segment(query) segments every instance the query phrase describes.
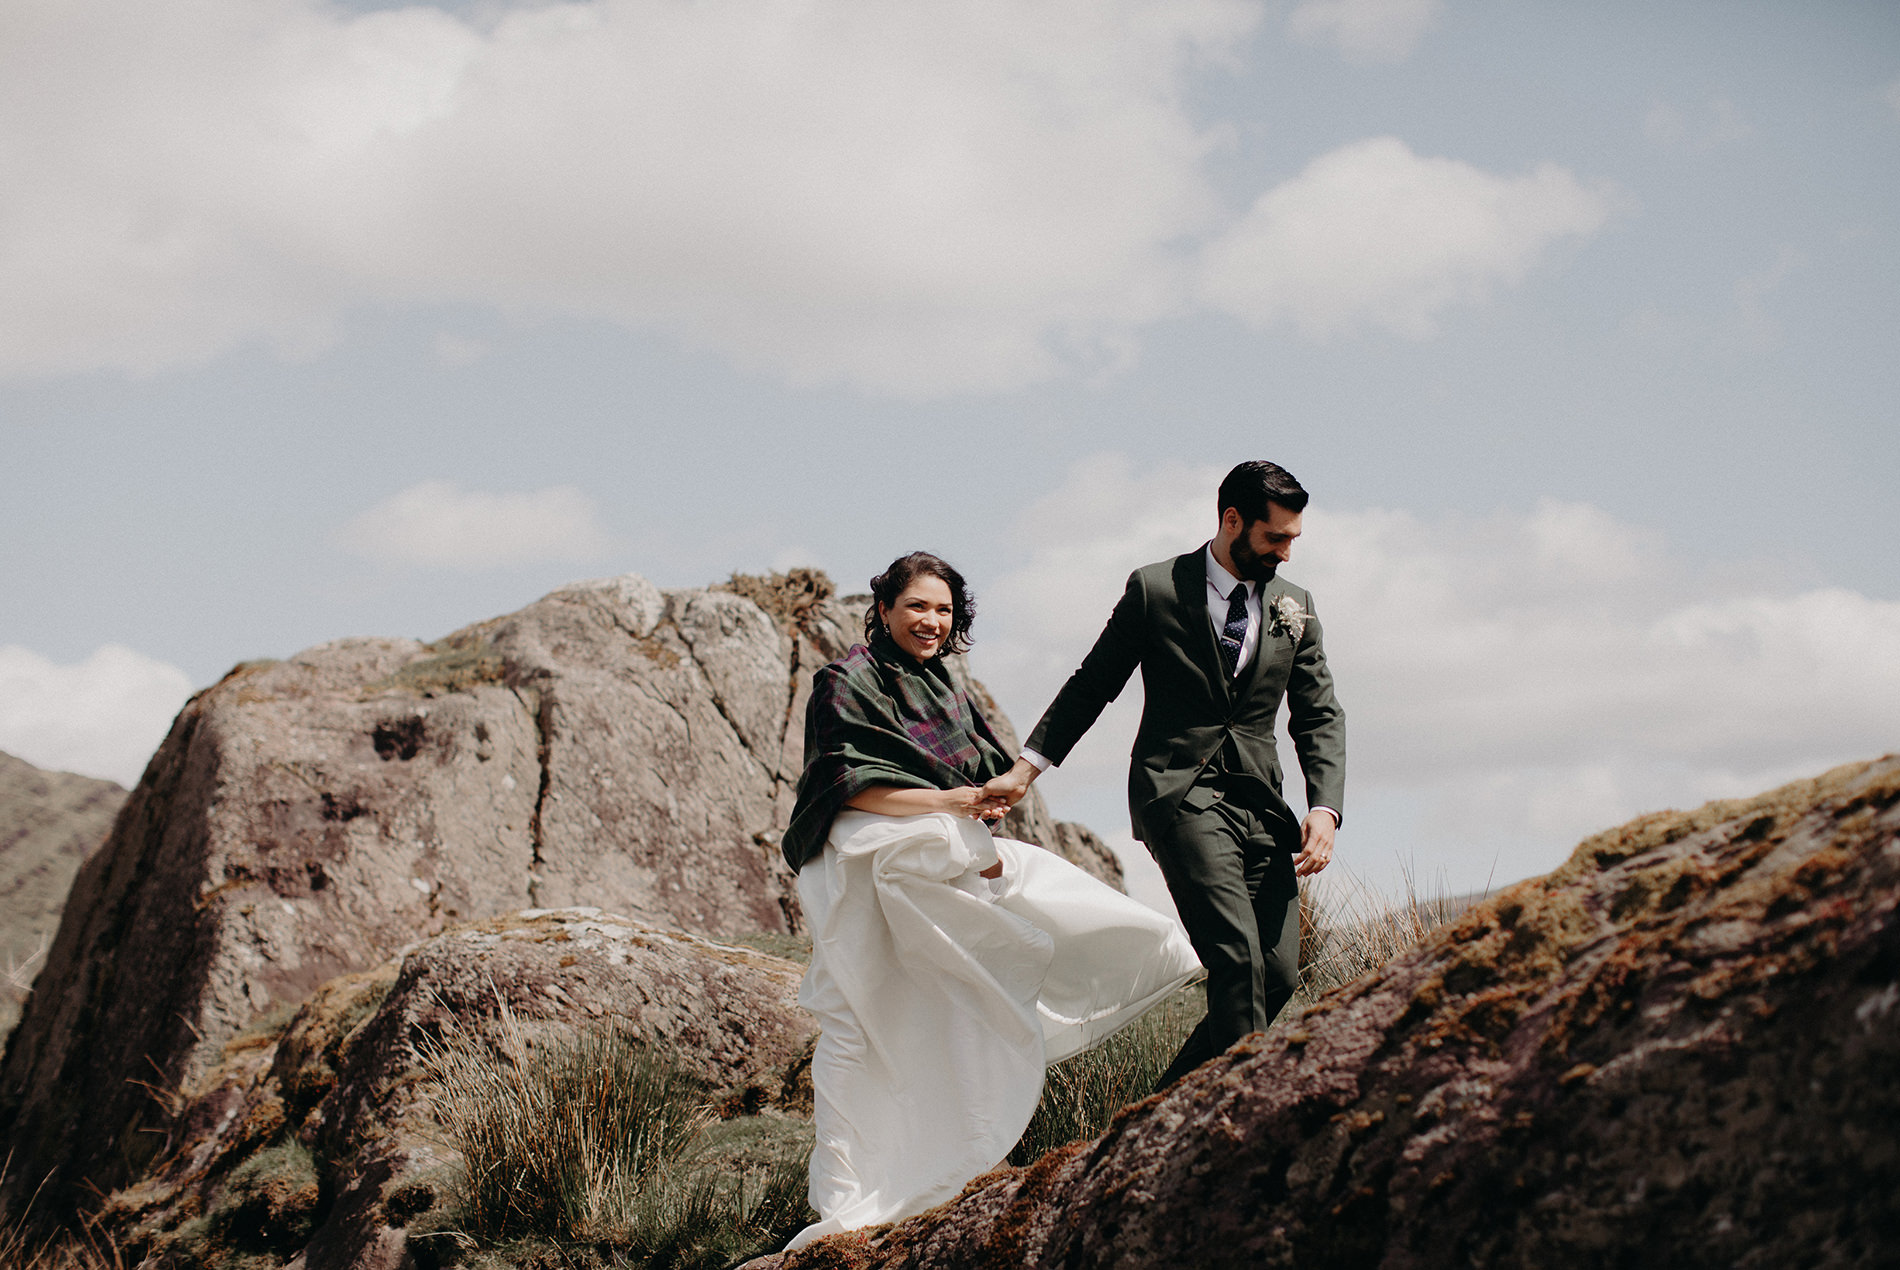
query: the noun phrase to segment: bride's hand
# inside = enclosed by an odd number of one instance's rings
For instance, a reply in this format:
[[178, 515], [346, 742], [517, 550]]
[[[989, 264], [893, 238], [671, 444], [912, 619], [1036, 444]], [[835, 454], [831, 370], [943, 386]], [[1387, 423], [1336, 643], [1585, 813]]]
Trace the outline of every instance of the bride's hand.
[[987, 794], [982, 787], [969, 786], [957, 789], [942, 791], [944, 810], [960, 817], [992, 821], [1000, 819], [1009, 809], [1009, 803], [1004, 799]]

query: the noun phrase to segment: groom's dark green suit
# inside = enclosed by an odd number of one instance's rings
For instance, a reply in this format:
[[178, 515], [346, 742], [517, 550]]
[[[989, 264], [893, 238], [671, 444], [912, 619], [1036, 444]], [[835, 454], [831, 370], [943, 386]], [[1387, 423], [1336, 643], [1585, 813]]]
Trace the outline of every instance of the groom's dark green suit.
[[1040, 720], [1025, 746], [1058, 765], [1139, 666], [1145, 691], [1142, 718], [1132, 752], [1128, 787], [1133, 830], [1159, 862], [1191, 940], [1208, 971], [1208, 1014], [1162, 1083], [1225, 1049], [1242, 1035], [1264, 1028], [1289, 998], [1297, 978], [1297, 885], [1292, 860], [1301, 843], [1300, 823], [1281, 795], [1282, 773], [1273, 730], [1283, 698], [1310, 806], [1343, 811], [1344, 727], [1310, 594], [1277, 576], [1261, 584], [1262, 618], [1257, 650], [1236, 678], [1223, 663], [1209, 607], [1205, 548], [1135, 570], [1100, 637]]

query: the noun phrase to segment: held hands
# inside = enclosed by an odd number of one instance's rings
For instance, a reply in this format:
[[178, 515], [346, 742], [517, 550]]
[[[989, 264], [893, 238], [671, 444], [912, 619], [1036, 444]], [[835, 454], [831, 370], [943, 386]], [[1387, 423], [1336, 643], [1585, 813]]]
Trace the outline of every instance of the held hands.
[[1332, 815], [1324, 810], [1315, 810], [1308, 813], [1302, 822], [1301, 849], [1294, 856], [1295, 873], [1300, 877], [1315, 874], [1327, 867], [1332, 856], [1337, 825]]
[[1039, 772], [1034, 765], [1019, 757], [1007, 772], [988, 781], [982, 788], [983, 794], [1002, 800], [1006, 809], [1012, 806], [1024, 796]]
[[980, 787], [970, 786], [939, 792], [942, 803], [941, 809], [959, 817], [989, 821], [1000, 820], [1009, 810], [1009, 802], [988, 792], [988, 786]]
[[963, 818], [995, 821], [1007, 813], [1009, 805], [1007, 800], [988, 794], [983, 787], [971, 786], [948, 790], [874, 785], [861, 791], [846, 802], [847, 807], [882, 815], [905, 816], [935, 813], [946, 813]]
[[[1001, 819], [1009, 809], [1009, 803], [1002, 798], [990, 795], [986, 787], [972, 787], [943, 791], [943, 795], [948, 804], [947, 808], [952, 814], [993, 822]], [[1001, 877], [1002, 863], [1000, 858], [995, 864], [980, 872], [979, 876], [988, 879]]]

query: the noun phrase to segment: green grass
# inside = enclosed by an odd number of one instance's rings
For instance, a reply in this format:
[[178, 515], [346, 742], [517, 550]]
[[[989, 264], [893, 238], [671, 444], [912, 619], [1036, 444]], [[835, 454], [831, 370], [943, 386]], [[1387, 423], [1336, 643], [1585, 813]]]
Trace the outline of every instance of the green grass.
[[[1048, 1151], [1101, 1134], [1118, 1110], [1147, 1096], [1204, 1012], [1204, 990], [1198, 985], [1187, 988], [1099, 1047], [1050, 1067], [1039, 1106], [1008, 1162], [1021, 1166], [1031, 1164]], [[1431, 929], [1461, 912], [1462, 903], [1440, 895], [1420, 900], [1408, 878], [1405, 896], [1395, 904], [1356, 882], [1335, 883], [1323, 901], [1316, 889], [1301, 887], [1301, 980], [1282, 1022], [1325, 993], [1383, 965], [1417, 944]]]
[[1050, 1067], [1036, 1112], [1007, 1162], [1018, 1166], [1030, 1164], [1050, 1150], [1099, 1135], [1120, 1109], [1147, 1096], [1205, 1010], [1201, 987], [1186, 987], [1101, 1045]]
[[718, 941], [750, 948], [756, 951], [808, 966], [811, 958], [812, 945], [809, 936], [774, 932], [758, 932], [727, 936], [717, 936]]
[[779, 1116], [758, 1116], [720, 1123], [708, 1109], [706, 1089], [677, 1065], [665, 1050], [608, 1027], [531, 1044], [504, 1009], [501, 1050], [454, 1038], [429, 1056], [439, 1087], [435, 1108], [448, 1137], [464, 1157], [465, 1172], [450, 1219], [459, 1229], [438, 1231], [428, 1239], [441, 1262], [513, 1246], [515, 1259], [530, 1259], [526, 1246], [552, 1244], [574, 1263], [655, 1270], [713, 1270], [770, 1250], [814, 1218], [803, 1199], [810, 1135]]

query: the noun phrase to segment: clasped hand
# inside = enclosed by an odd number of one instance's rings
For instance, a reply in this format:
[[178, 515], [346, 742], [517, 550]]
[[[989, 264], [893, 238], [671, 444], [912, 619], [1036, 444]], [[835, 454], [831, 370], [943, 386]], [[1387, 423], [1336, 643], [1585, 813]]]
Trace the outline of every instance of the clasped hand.
[[1008, 771], [988, 781], [981, 789], [985, 795], [1002, 801], [1006, 808], [1011, 807], [1026, 795], [1031, 784], [1039, 773], [1037, 769], [1025, 759], [1019, 758]]
[[993, 822], [1002, 818], [1010, 810], [1009, 800], [987, 793], [987, 787], [969, 786], [940, 792], [946, 804], [943, 809], [954, 815]]

